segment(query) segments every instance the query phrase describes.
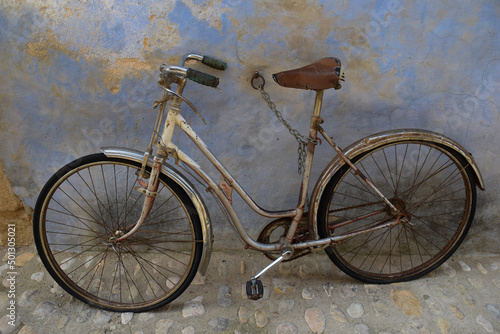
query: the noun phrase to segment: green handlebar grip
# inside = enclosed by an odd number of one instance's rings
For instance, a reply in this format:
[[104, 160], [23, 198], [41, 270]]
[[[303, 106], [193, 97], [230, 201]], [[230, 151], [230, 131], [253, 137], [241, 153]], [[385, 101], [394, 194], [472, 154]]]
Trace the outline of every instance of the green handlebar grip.
[[217, 87], [219, 83], [219, 79], [217, 77], [198, 71], [191, 68], [189, 68], [188, 70], [187, 68], [186, 78], [196, 82], [200, 84], [212, 87]]
[[220, 70], [225, 70], [227, 67], [227, 63], [224, 62], [208, 56], [203, 56], [202, 62], [203, 64], [215, 69]]

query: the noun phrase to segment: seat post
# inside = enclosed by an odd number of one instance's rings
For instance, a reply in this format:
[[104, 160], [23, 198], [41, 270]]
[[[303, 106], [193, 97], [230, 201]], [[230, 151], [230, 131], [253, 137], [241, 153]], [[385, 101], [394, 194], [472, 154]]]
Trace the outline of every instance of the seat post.
[[313, 117], [320, 117], [321, 108], [322, 104], [323, 94], [324, 90], [317, 90], [316, 93], [314, 107], [313, 113]]
[[317, 129], [318, 125], [322, 123], [323, 121], [320, 116], [322, 104], [324, 90], [316, 90], [315, 102], [314, 104], [313, 115], [311, 116], [310, 133], [310, 138], [315, 139], [317, 138]]

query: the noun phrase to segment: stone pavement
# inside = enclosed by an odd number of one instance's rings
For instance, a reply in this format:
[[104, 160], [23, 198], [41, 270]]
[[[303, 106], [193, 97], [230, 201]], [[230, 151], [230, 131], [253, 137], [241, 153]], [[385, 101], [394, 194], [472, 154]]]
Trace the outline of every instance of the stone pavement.
[[[114, 333], [118, 334], [211, 333], [349, 333], [370, 334], [471, 333], [500, 333], [500, 256], [468, 256], [463, 253], [454, 256], [434, 272], [416, 281], [386, 285], [367, 285], [350, 278], [338, 270], [322, 252], [274, 267], [262, 280], [266, 291], [263, 299], [256, 301], [248, 300], [244, 292], [245, 281], [270, 262], [262, 255], [254, 252], [240, 253], [214, 253], [206, 277], [197, 277], [188, 290], [170, 305], [156, 311], [138, 314], [107, 312], [90, 307], [72, 297], [55, 284], [42, 265], [33, 247], [17, 248], [17, 277], [15, 283], [15, 298], [8, 298], [10, 284], [7, 265], [0, 266], [3, 283], [0, 293], [0, 333], [47, 334], [51, 333], [92, 334]], [[6, 313], [12, 299], [16, 301], [17, 326], [10, 327]], [[0, 255], [6, 264], [5, 249]]]

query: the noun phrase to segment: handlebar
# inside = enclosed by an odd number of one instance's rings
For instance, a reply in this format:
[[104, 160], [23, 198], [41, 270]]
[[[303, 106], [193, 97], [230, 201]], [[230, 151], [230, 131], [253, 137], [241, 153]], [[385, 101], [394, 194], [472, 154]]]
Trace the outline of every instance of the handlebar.
[[165, 79], [178, 77], [184, 77], [197, 83], [211, 87], [217, 87], [219, 83], [219, 79], [216, 77], [206, 73], [190, 68], [185, 68], [185, 62], [188, 60], [195, 60], [200, 62], [205, 65], [217, 70], [225, 70], [228, 64], [213, 57], [194, 54], [186, 54], [181, 59], [180, 66], [166, 65], [164, 64], [160, 66], [161, 76]]
[[203, 56], [202, 62], [203, 64], [215, 69], [224, 71], [227, 67], [227, 63], [224, 62], [219, 60], [212, 57], [207, 56]]
[[199, 61], [205, 65], [218, 70], [225, 70], [227, 67], [227, 63], [224, 62], [213, 57], [212, 57], [205, 55], [206, 56], [195, 54], [187, 54], [182, 57], [180, 62], [180, 66], [184, 67], [187, 60], [195, 60]]
[[186, 74], [186, 78], [193, 81], [206, 86], [213, 87], [217, 87], [219, 83], [219, 79], [216, 77], [200, 71], [195, 70], [191, 68], [188, 68]]

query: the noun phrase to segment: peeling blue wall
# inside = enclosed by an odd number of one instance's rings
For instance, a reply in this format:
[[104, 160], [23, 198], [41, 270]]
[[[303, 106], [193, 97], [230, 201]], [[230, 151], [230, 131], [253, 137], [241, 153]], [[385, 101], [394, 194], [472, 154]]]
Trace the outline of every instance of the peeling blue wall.
[[[199, 0], [134, 2], [136, 1], [3, 1], [0, 8], [0, 67], [2, 78], [0, 89], [0, 155], [14, 190], [32, 208], [38, 193], [51, 174], [65, 163], [79, 156], [95, 152], [102, 146], [123, 146], [144, 150], [155, 115], [150, 106], [160, 93], [156, 86], [158, 65], [165, 62], [176, 63], [180, 55], [191, 51], [211, 55], [228, 61], [228, 70], [220, 75], [222, 93], [196, 85], [188, 86], [184, 94], [194, 102], [209, 122], [207, 127], [188, 112], [193, 126], [249, 193], [270, 209], [290, 208], [295, 205], [300, 179], [296, 172], [296, 142], [270, 112], [258, 93], [250, 88], [249, 77], [257, 69], [268, 78], [267, 89], [286, 118], [303, 133], [307, 132], [309, 111], [313, 102], [313, 93], [282, 89], [271, 83], [270, 75], [275, 72], [305, 65], [325, 56], [338, 56], [347, 67], [347, 80], [342, 90], [326, 92], [323, 115], [326, 127], [341, 147], [366, 135], [384, 130], [406, 127], [416, 127], [440, 132], [456, 140], [474, 154], [487, 186], [487, 191], [479, 193], [476, 223], [465, 247], [472, 252], [498, 252], [500, 189], [499, 109], [500, 71], [500, 5], [495, 1], [426, 1], [404, 0], [378, 1], [285, 1]], [[231, 247], [240, 245], [213, 203], [209, 201], [219, 247]], [[252, 213], [238, 200], [235, 204], [247, 226], [255, 236], [267, 221]], [[333, 154], [325, 147], [320, 147], [313, 176], [317, 176]], [[180, 136], [180, 146], [196, 159], [201, 158], [192, 145]]]

